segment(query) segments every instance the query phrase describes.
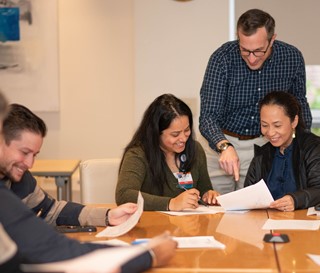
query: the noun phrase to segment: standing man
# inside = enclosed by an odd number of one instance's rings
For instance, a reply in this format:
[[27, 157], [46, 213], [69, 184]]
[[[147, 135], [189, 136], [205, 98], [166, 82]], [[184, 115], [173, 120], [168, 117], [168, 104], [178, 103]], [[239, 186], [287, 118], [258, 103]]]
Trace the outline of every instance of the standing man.
[[311, 127], [312, 120], [311, 113], [306, 97], [306, 80], [304, 59], [300, 51], [292, 45], [276, 40], [275, 27], [275, 22], [272, 16], [260, 9], [250, 9], [239, 17], [237, 24], [237, 32], [238, 40], [225, 43], [212, 54], [208, 63], [200, 93], [201, 101], [201, 110], [199, 124], [200, 132], [208, 142], [206, 151], [210, 178], [214, 189], [222, 194], [236, 190], [243, 187], [244, 179], [254, 153], [253, 149], [254, 143], [260, 146], [267, 141], [261, 136], [260, 129], [258, 102], [270, 91], [285, 90], [297, 98], [303, 109], [303, 117], [307, 127]]

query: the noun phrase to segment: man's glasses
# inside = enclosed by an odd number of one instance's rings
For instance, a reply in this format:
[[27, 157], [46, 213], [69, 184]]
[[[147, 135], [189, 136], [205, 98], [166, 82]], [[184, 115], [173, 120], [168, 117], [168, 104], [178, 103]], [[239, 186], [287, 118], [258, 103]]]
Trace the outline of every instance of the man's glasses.
[[240, 53], [241, 55], [246, 57], [250, 56], [251, 52], [255, 57], [261, 57], [265, 55], [268, 50], [270, 45], [270, 40], [267, 47], [265, 51], [257, 50], [253, 51], [240, 49]]

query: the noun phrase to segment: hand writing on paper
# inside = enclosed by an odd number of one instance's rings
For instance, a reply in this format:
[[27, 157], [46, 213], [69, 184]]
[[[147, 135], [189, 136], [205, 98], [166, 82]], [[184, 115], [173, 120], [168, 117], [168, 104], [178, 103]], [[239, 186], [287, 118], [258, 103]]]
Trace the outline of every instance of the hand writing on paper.
[[174, 198], [171, 199], [169, 203], [169, 210], [174, 211], [181, 211], [181, 210], [190, 208], [194, 209], [198, 207], [199, 206], [198, 201], [200, 197], [199, 194], [200, 194], [198, 190], [194, 188], [191, 189], [187, 190], [186, 190]]

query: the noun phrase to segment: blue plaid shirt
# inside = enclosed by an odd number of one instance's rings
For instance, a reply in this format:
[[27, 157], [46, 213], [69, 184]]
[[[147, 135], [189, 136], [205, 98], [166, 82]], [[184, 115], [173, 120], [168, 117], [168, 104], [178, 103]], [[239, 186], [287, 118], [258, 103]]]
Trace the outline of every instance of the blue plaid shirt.
[[216, 144], [220, 141], [226, 138], [221, 130], [224, 129], [242, 135], [260, 135], [260, 127], [259, 102], [268, 92], [275, 91], [287, 91], [293, 94], [298, 100], [302, 106], [304, 120], [307, 128], [311, 127], [312, 119], [311, 112], [306, 97], [306, 79], [304, 59], [300, 51], [293, 46], [277, 40], [273, 43], [273, 51], [270, 57], [266, 60], [261, 68], [257, 70], [251, 70], [242, 58], [239, 49], [238, 41], [232, 41], [224, 44], [212, 54], [208, 63], [200, 93], [201, 103], [201, 110], [199, 122], [199, 128], [202, 135], [208, 140], [210, 147], [216, 150]]

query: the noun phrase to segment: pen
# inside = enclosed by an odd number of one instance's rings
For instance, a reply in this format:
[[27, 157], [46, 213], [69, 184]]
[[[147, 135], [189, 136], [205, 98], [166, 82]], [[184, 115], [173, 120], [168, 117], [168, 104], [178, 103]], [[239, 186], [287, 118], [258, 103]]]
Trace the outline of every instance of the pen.
[[132, 245], [136, 245], [148, 243], [149, 239], [137, 239], [131, 242]]
[[[199, 197], [198, 202], [202, 205], [208, 207], [208, 204], [203, 201], [199, 195]], [[186, 191], [188, 190], [184, 187], [182, 185], [181, 188], [185, 190]]]

